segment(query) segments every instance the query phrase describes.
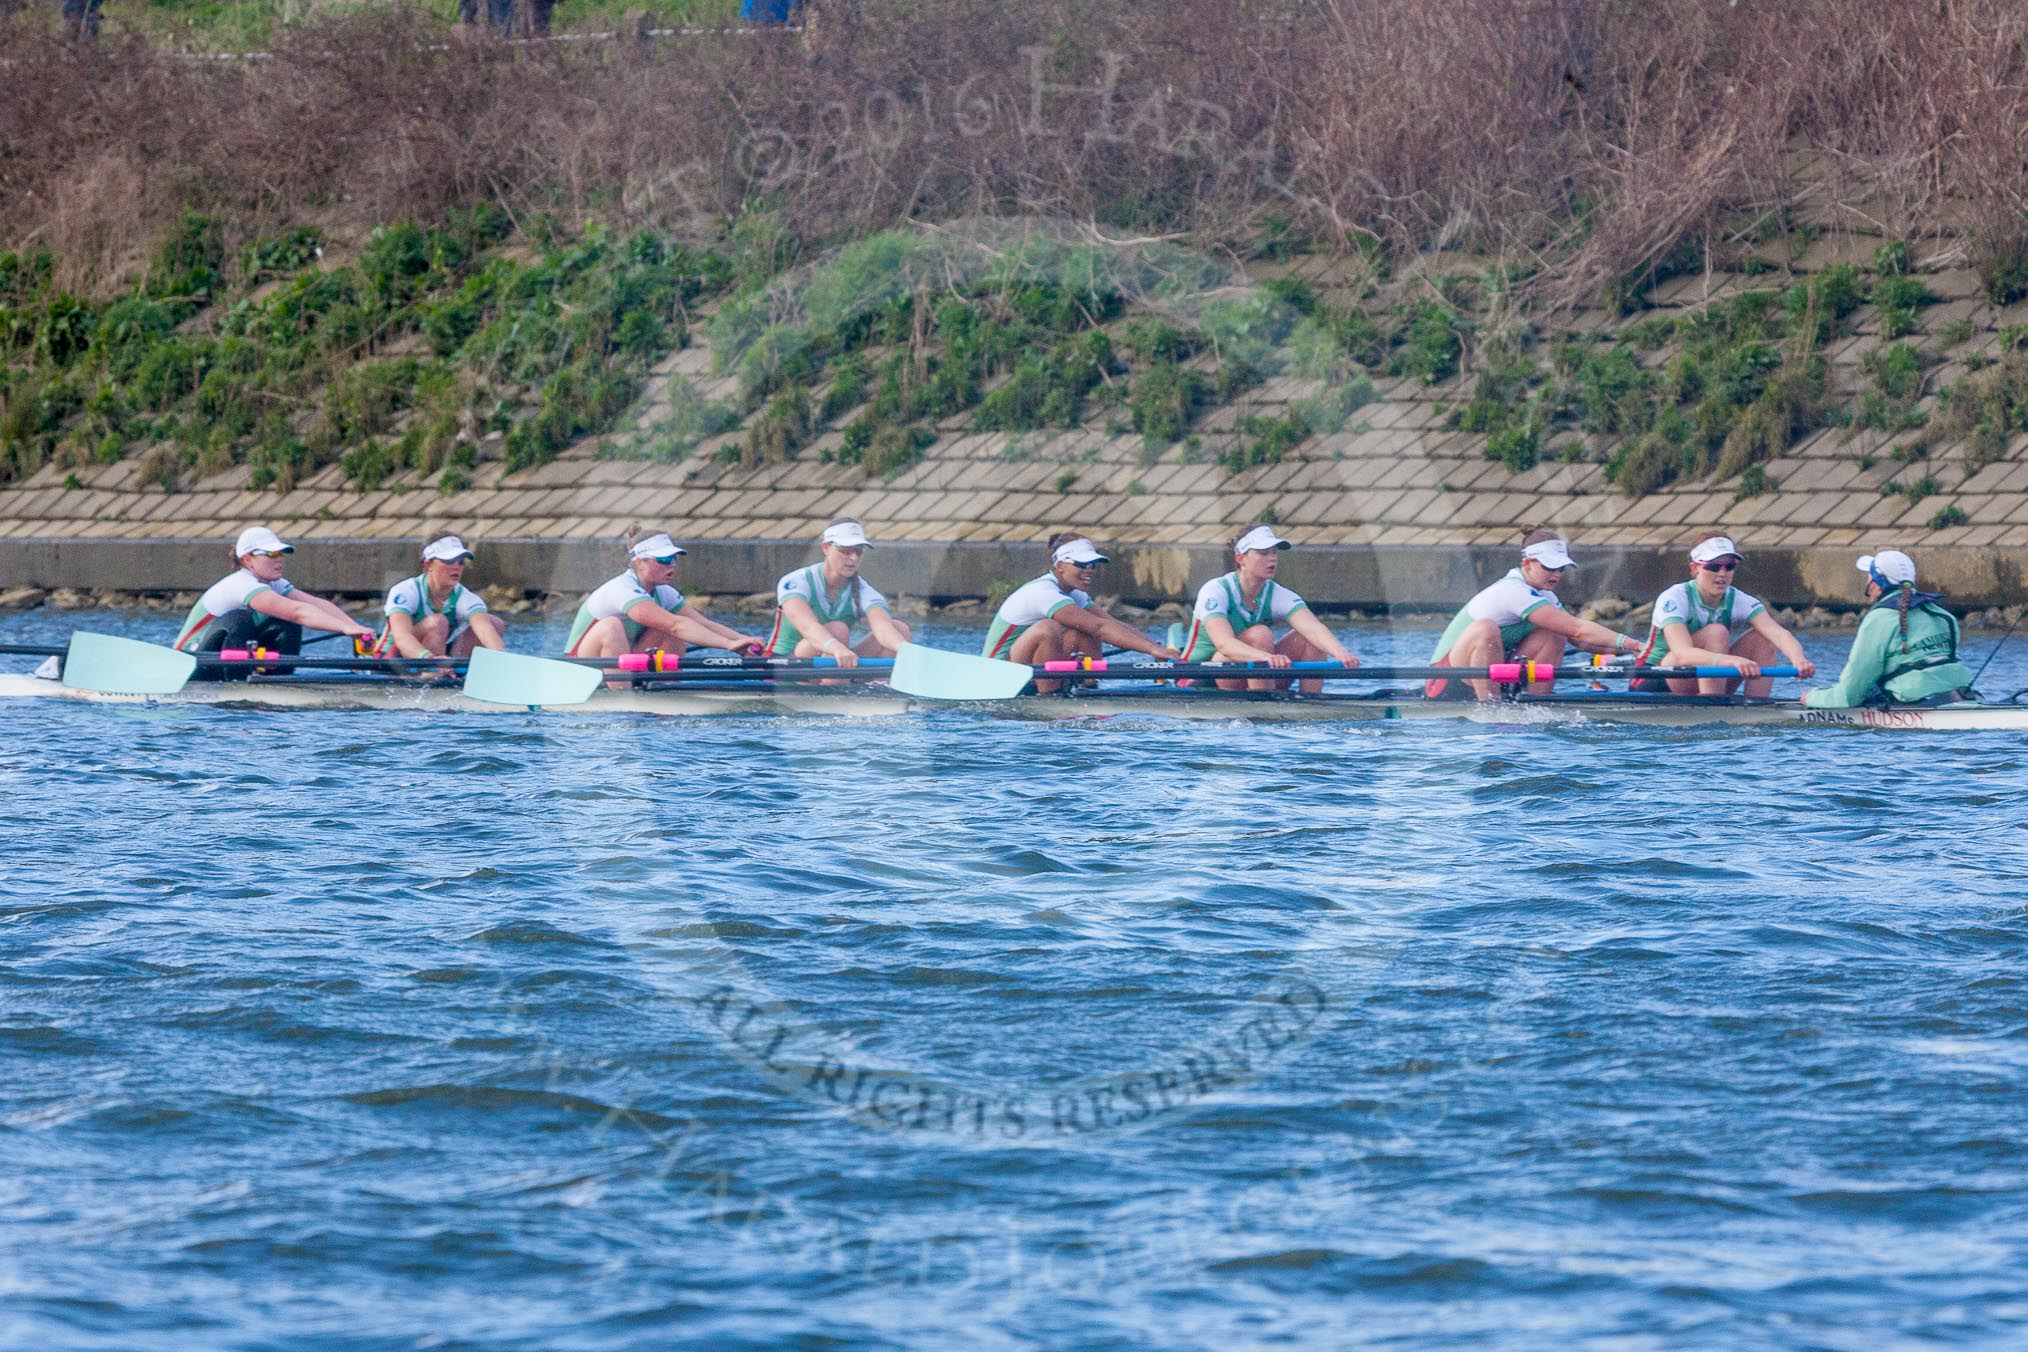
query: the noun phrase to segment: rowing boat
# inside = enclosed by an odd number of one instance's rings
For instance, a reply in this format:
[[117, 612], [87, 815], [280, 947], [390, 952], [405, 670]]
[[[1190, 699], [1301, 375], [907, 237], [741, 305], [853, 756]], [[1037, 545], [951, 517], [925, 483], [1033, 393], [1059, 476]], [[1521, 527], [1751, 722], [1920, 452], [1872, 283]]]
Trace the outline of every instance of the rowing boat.
[[[2028, 731], [2028, 705], [1963, 703], [1931, 708], [1807, 709], [1792, 701], [1594, 692], [1530, 696], [1492, 702], [1430, 701], [1403, 691], [1317, 695], [1120, 686], [974, 702], [928, 701], [870, 685], [830, 687], [697, 682], [597, 691], [569, 709], [580, 713], [682, 717], [768, 714], [871, 718], [954, 710], [1027, 720], [1153, 717], [1276, 723], [1459, 720], [1491, 724], [1607, 723], [1666, 727], [1719, 726], [1874, 729], [1905, 731]], [[527, 712], [470, 698], [451, 685], [373, 676], [281, 676], [233, 682], [193, 683], [172, 694], [121, 695], [74, 688], [38, 675], [0, 675], [0, 699], [49, 698], [128, 706], [204, 705], [285, 709], [365, 709], [476, 713]]]

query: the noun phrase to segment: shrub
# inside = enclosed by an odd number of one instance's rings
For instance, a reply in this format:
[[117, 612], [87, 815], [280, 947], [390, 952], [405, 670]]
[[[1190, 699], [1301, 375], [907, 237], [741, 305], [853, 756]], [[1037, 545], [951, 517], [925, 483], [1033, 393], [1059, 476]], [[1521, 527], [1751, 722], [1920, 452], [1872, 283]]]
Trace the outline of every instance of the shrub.
[[1961, 508], [1953, 504], [1943, 507], [1933, 514], [1928, 523], [1929, 529], [1935, 530], [1968, 524], [1969, 518]]

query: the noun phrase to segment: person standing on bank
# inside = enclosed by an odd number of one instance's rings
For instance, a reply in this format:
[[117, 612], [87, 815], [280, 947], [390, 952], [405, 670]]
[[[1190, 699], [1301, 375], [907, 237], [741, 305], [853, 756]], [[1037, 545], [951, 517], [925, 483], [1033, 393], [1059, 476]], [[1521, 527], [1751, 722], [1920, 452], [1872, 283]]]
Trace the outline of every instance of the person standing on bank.
[[[1293, 547], [1264, 524], [1250, 526], [1227, 543], [1237, 568], [1204, 584], [1197, 596], [1183, 660], [1195, 663], [1259, 662], [1282, 669], [1295, 661], [1336, 661], [1350, 669], [1359, 663], [1309, 608], [1301, 596], [1276, 581], [1281, 552]], [[1227, 690], [1271, 690], [1288, 684], [1271, 678], [1218, 679], [1219, 688]], [[1321, 678], [1304, 678], [1299, 688], [1311, 694], [1321, 689]], [[1289, 631], [1278, 641], [1273, 633], [1275, 624], [1287, 624]]]
[[475, 556], [457, 536], [445, 534], [433, 538], [421, 549], [422, 573], [394, 584], [384, 600], [385, 629], [376, 650], [384, 654], [412, 658], [440, 657], [467, 658], [475, 646], [504, 650], [503, 627], [479, 594], [461, 584], [467, 562]]
[[[1059, 532], [1049, 540], [1050, 572], [1017, 588], [1001, 605], [989, 629], [982, 652], [986, 656], [1028, 665], [1101, 655], [1106, 645], [1140, 652], [1164, 661], [1178, 660], [1180, 653], [1118, 620], [1094, 603], [1091, 593], [1098, 566], [1110, 562], [1087, 537], [1077, 532]], [[1062, 682], [1038, 679], [1036, 689], [1044, 694], [1056, 690]]]
[[1760, 667], [1786, 660], [1806, 680], [1815, 670], [1795, 635], [1773, 619], [1762, 602], [1732, 585], [1744, 556], [1722, 531], [1706, 531], [1690, 548], [1690, 580], [1670, 587], [1655, 601], [1647, 645], [1637, 659], [1637, 666], [1711, 666], [1736, 668], [1738, 677], [1674, 678], [1642, 677], [1629, 686], [1636, 692], [1721, 695], [1740, 688], [1749, 697], [1767, 696], [1773, 680], [1760, 675]]
[[1940, 604], [1940, 594], [1915, 591], [1916, 569], [1908, 554], [1887, 550], [1858, 558], [1857, 569], [1868, 577], [1865, 595], [1869, 603], [1839, 679], [1832, 687], [1809, 692], [1803, 703], [1812, 708], [1851, 708], [1871, 704], [1902, 705], [1935, 705], [1978, 699], [1971, 672], [1958, 661], [1959, 621]]
[[[860, 658], [892, 658], [912, 634], [908, 625], [890, 615], [885, 598], [860, 575], [862, 557], [871, 544], [859, 522], [843, 518], [830, 524], [820, 535], [821, 562], [791, 571], [777, 582], [775, 624], [765, 650], [768, 656], [831, 657], [842, 667], [855, 667]], [[855, 625], [863, 619], [869, 635], [854, 647], [850, 639]]]
[[[1525, 531], [1520, 565], [1476, 595], [1453, 617], [1432, 654], [1432, 666], [1481, 667], [1506, 662], [1529, 661], [1554, 666], [1561, 661], [1568, 645], [1593, 653], [1633, 653], [1641, 650], [1642, 642], [1566, 612], [1556, 591], [1565, 573], [1576, 566], [1564, 539], [1555, 530], [1536, 528]], [[1464, 679], [1454, 688], [1445, 677], [1426, 682], [1427, 698], [1497, 698], [1493, 685], [1484, 679]], [[1548, 694], [1554, 687], [1546, 682], [1530, 685], [1529, 693]]]
[[628, 653], [659, 649], [677, 657], [689, 646], [726, 649], [742, 655], [758, 655], [764, 647], [760, 640], [717, 623], [690, 604], [672, 584], [679, 559], [687, 554], [665, 533], [648, 533], [638, 529], [629, 533], [629, 568], [592, 592], [578, 608], [566, 645], [566, 656], [593, 658], [615, 658]]
[[295, 549], [262, 525], [242, 530], [232, 549], [235, 570], [205, 591], [191, 610], [173, 646], [180, 651], [205, 654], [227, 648], [263, 648], [285, 655], [300, 654], [304, 628], [327, 630], [371, 642], [378, 637], [372, 629], [351, 618], [337, 604], [297, 588], [282, 576]]

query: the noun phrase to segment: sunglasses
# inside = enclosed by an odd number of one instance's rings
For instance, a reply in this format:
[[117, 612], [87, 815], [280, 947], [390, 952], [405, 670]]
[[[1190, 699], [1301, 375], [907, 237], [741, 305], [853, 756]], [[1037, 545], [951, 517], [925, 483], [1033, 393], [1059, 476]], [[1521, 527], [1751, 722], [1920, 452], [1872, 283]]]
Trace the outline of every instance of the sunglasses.
[[1733, 573], [1737, 568], [1739, 563], [1735, 562], [1708, 562], [1700, 565], [1706, 572], [1721, 573]]
[[268, 551], [256, 550], [248, 552], [251, 556], [272, 559], [286, 558], [290, 551]]
[[672, 555], [670, 556], [650, 557], [649, 561], [662, 566], [672, 566], [676, 564], [678, 556]]

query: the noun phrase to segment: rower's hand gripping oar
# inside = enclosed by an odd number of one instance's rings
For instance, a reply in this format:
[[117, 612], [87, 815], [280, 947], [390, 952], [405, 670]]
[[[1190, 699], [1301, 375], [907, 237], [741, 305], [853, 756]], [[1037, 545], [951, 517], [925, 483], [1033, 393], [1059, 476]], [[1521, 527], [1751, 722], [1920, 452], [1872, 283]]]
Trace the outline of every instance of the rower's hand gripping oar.
[[926, 699], [966, 701], [1009, 699], [1019, 694], [1036, 675], [1028, 666], [995, 659], [945, 651], [905, 642], [898, 651], [888, 682], [895, 691]]

